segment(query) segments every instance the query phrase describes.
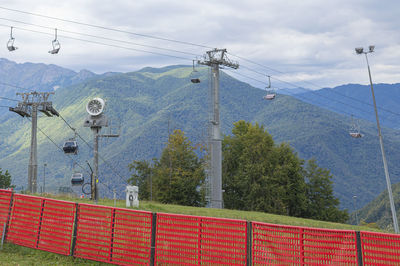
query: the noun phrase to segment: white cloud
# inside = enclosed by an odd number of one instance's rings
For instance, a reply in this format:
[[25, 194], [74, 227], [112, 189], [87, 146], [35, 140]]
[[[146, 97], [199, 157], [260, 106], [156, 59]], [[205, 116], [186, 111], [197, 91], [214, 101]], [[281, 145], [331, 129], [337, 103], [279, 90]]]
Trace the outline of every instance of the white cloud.
[[[241, 64], [262, 73], [277, 75], [292, 82], [300, 79], [319, 84], [323, 87], [351, 83], [365, 83], [365, 62], [354, 54], [354, 47], [376, 44], [376, 53], [371, 56], [371, 66], [374, 70], [374, 78], [380, 82], [400, 82], [399, 68], [400, 44], [400, 20], [396, 12], [400, 6], [397, 1], [377, 1], [351, 0], [323, 1], [312, 0], [296, 1], [249, 0], [245, 1], [233, 0], [214, 1], [210, 0], [196, 1], [158, 0], [136, 1], [121, 0], [107, 1], [91, 0], [81, 1], [73, 0], [62, 2], [43, 0], [32, 1], [16, 0], [17, 1], [0, 4], [0, 6], [76, 21], [138, 33], [206, 45], [210, 47], [226, 48], [232, 53], [285, 73], [284, 76], [239, 59]], [[0, 49], [0, 56], [12, 60], [51, 63], [78, 70], [85, 68], [96, 72], [117, 71], [132, 71], [145, 66], [161, 66], [171, 64], [189, 64], [193, 56], [179, 54], [189, 60], [181, 60], [68, 39], [62, 36], [70, 36], [114, 45], [127, 46], [137, 49], [177, 55], [173, 53], [104, 40], [95, 39], [66, 33], [65, 30], [118, 39], [171, 49], [179, 50], [202, 55], [208, 48], [184, 45], [99, 29], [91, 27], [32, 16], [0, 9], [0, 18], [7, 18], [60, 29], [59, 34], [62, 47], [59, 55], [54, 56], [47, 54], [52, 38], [52, 30], [23, 25], [0, 20], [0, 24], [17, 26], [49, 33], [46, 35], [15, 29], [16, 44], [21, 48], [13, 54], [4, 49]], [[9, 36], [9, 28], [0, 26], [0, 32], [5, 44]], [[264, 78], [257, 73], [241, 71], [258, 79]]]

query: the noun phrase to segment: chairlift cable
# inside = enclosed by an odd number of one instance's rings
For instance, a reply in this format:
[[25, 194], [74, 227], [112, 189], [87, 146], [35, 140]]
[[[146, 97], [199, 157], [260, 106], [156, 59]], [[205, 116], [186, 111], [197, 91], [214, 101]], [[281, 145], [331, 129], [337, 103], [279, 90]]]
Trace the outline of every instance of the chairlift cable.
[[[52, 139], [38, 126], [39, 127], [37, 127], [42, 134], [54, 144], [57, 148], [63, 152], [63, 149], [57, 145], [57, 143]], [[70, 159], [73, 163], [77, 165], [83, 170], [90, 174], [85, 168], [80, 165], [80, 164], [70, 157]], [[31, 119], [27, 117], [26, 117], [30, 122], [31, 120]], [[69, 154], [68, 156], [70, 156]]]
[[[244, 75], [238, 72], [233, 72], [236, 74], [245, 78], [253, 80], [263, 84], [265, 84], [265, 81], [262, 81], [246, 75]], [[340, 101], [334, 100], [335, 101], [342, 104], [343, 105], [356, 109], [364, 113], [366, 113], [366, 111], [357, 107], [350, 105]], [[338, 111], [336, 111], [336, 112], [345, 114], [349, 116], [353, 115], [349, 113], [342, 110], [339, 111], [337, 108], [333, 107], [331, 108]], [[308, 100], [306, 97], [298, 95], [295, 96], [306, 101]], [[278, 90], [289, 91], [289, 89], [281, 88]], [[317, 94], [320, 97], [329, 99], [328, 97]], [[281, 81], [280, 79], [274, 78], [271, 75], [271, 78], [276, 80]], [[291, 84], [292, 83], [286, 82], [282, 80], [283, 83], [287, 83]], [[313, 102], [317, 102], [317, 101], [313, 99]], [[233, 70], [227, 69], [228, 71], [232, 71]], [[312, 90], [309, 92], [313, 92]], [[393, 121], [395, 120], [390, 120]]]
[[[76, 21], [63, 19], [58, 18], [24, 11], [20, 10], [3, 7], [0, 6], [0, 9], [8, 10], [10, 11], [22, 13], [30, 15], [42, 17], [55, 20], [87, 26], [97, 28], [118, 32], [130, 34], [139, 36], [167, 41], [188, 45], [200, 47], [205, 48], [212, 48], [214, 47], [187, 42], [171, 39], [154, 36], [121, 30], [111, 28], [107, 27], [90, 24]], [[284, 72], [277, 70], [254, 61], [231, 53], [227, 53], [238, 58], [242, 60], [264, 68], [277, 73], [284, 74]], [[353, 97], [342, 94], [332, 90], [335, 93], [343, 97], [346, 97], [359, 102], [363, 104], [372, 105], [369, 103], [367, 103]], [[310, 81], [300, 81], [302, 82], [310, 84], [320, 89], [322, 87]], [[400, 115], [400, 114], [387, 110], [383, 108], [378, 108], [388, 112], [396, 115]], [[102, 43], [92, 42], [93, 43], [108, 45]], [[120, 48], [127, 49], [126, 47], [118, 47]], [[71, 36], [66, 38], [72, 38]], [[148, 52], [147, 50], [142, 52]], [[83, 41], [88, 41], [86, 40], [80, 40]], [[157, 49], [159, 48], [153, 47]], [[292, 83], [289, 84], [293, 85]], [[298, 87], [297, 85], [294, 86]]]
[[167, 38], [159, 37], [151, 35], [132, 32], [108, 27], [91, 24], [72, 20], [63, 19], [45, 15], [30, 12], [14, 9], [3, 7], [0, 6], [0, 9], [26, 14], [45, 18], [55, 20], [81, 25], [90, 27], [95, 28], [111, 31], [128, 34], [138, 36], [165, 41], [172, 42], [185, 45], [200, 47], [209, 49], [213, 49], [213, 47], [210, 47], [205, 45], [199, 44], [183, 41]]
[[0, 99], [5, 100], [14, 101], [19, 102], [19, 100], [13, 99], [6, 97], [4, 97], [0, 96]]
[[[106, 37], [83, 33], [73, 31], [65, 30], [58, 28], [57, 29], [58, 31], [62, 31], [62, 32], [74, 34], [89, 37], [100, 39], [122, 43], [139, 46], [156, 49], [171, 52], [184, 54], [194, 56], [199, 56], [199, 54], [189, 53], [191, 52], [186, 52], [178, 50], [165, 48], [149, 45], [132, 42], [123, 40], [110, 38]], [[6, 18], [1, 18], [0, 16], [0, 20], [4, 20], [18, 23], [37, 27], [42, 28], [54, 30], [54, 28], [52, 27], [40, 25], [35, 24]]]
[[[134, 51], [147, 53], [162, 56], [174, 58], [187, 61], [191, 61], [193, 59], [174, 55], [167, 54], [156, 52], [145, 50], [138, 49], [129, 47], [111, 44], [95, 41], [88, 40], [86, 39], [82, 39], [64, 35], [58, 35], [58, 36], [66, 39], [70, 39], [89, 43], [101, 45], [111, 47]], [[52, 36], [53, 34], [46, 32], [28, 29], [20, 27], [13, 27], [20, 30], [22, 30], [41, 34], [50, 35]], [[1, 24], [0, 25], [0, 26], [9, 27], [11, 27], [9, 25]]]
[[[304, 89], [307, 92], [313, 93], [315, 95], [319, 97], [328, 99], [330, 102], [334, 101], [342, 104], [349, 107], [358, 109], [364, 113], [370, 112], [363, 109], [357, 108], [353, 106], [340, 101], [335, 99], [332, 99], [326, 96], [322, 95], [318, 93], [318, 90]], [[374, 106], [371, 104], [363, 101], [353, 97], [342, 94], [334, 90], [330, 90], [330, 92], [332, 92], [341, 96], [358, 102], [365, 105], [372, 106]], [[280, 79], [274, 76], [271, 76], [271, 79], [274, 79], [280, 82], [294, 87], [295, 88], [300, 88], [297, 84]], [[393, 115], [400, 116], [400, 113], [397, 113], [383, 107], [378, 107], [378, 109], [384, 111]], [[241, 67], [260, 75], [265, 76], [265, 73], [261, 73], [255, 70], [242, 65], [241, 66]], [[245, 77], [247, 78], [261, 83], [265, 83], [265, 82], [249, 77]], [[281, 90], [285, 90], [289, 91], [289, 89], [285, 89], [281, 88]], [[240, 75], [239, 72], [238, 75]], [[298, 97], [298, 95], [295, 96]]]
[[[76, 135], [77, 136], [92, 150], [94, 149], [93, 146], [88, 143], [75, 129], [60, 115], [58, 116], [67, 124], [70, 129], [74, 131]], [[110, 164], [99, 154], [98, 153], [99, 158], [117, 175], [122, 179], [124, 179], [125, 178], [121, 176], [118, 171], [116, 171], [114, 167]]]

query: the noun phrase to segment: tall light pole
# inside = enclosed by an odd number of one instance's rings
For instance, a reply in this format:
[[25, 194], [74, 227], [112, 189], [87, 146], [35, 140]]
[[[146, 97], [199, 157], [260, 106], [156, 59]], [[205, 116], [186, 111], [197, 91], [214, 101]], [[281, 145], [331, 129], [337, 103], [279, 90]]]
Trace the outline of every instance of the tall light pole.
[[392, 192], [391, 183], [389, 175], [387, 163], [384, 148], [382, 136], [380, 126], [377, 108], [376, 106], [376, 102], [374, 94], [373, 85], [372, 81], [370, 68], [367, 54], [370, 53], [374, 52], [374, 50], [375, 46], [371, 45], [370, 47], [369, 45], [369, 50], [365, 52], [363, 48], [355, 48], [356, 53], [359, 54], [364, 54], [366, 59], [368, 70], [370, 84], [371, 88], [372, 96], [374, 107], [375, 112], [379, 138], [381, 151], [385, 174], [386, 179], [387, 187], [390, 203], [395, 233], [399, 233], [399, 229], [396, 211], [395, 208]]

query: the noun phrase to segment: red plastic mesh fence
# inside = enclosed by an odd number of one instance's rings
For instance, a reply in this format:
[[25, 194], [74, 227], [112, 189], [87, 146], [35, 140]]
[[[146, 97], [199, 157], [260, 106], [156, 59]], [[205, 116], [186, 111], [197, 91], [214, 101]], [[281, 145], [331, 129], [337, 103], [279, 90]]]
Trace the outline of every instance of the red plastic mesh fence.
[[49, 199], [45, 199], [42, 213], [38, 244], [37, 248], [48, 251], [65, 255], [69, 255], [70, 253], [75, 213], [75, 204], [76, 203]]
[[356, 235], [354, 231], [340, 230], [332, 230], [305, 228], [290, 226], [284, 226], [253, 222], [252, 225], [253, 238], [252, 249], [252, 255], [253, 265], [357, 265]]
[[400, 265], [400, 235], [388, 234], [377, 233], [367, 232], [360, 232], [361, 239], [361, 243], [363, 259], [363, 265]]
[[112, 262], [114, 263], [132, 265], [149, 265], [150, 261], [152, 226], [152, 213], [150, 212], [137, 211], [122, 209], [115, 209], [112, 254]]
[[74, 256], [98, 261], [111, 262], [116, 264], [127, 265], [147, 265], [150, 261], [151, 233], [152, 214], [149, 212], [145, 212], [84, 204], [79, 204], [77, 213], [78, 217], [75, 249]]
[[6, 240], [9, 242], [16, 244], [33, 248], [37, 247], [38, 238], [38, 234], [40, 227], [40, 220], [41, 212], [42, 208], [43, 198], [31, 196], [26, 195], [14, 194], [13, 201], [11, 216], [9, 221], [7, 237]]
[[2, 232], [4, 224], [7, 222], [9, 214], [10, 203], [12, 195], [12, 190], [8, 190], [0, 189], [0, 229]]
[[155, 260], [155, 265], [246, 265], [247, 221], [190, 216], [170, 214], [165, 214], [157, 213], [157, 226]]
[[74, 256], [89, 259], [106, 262], [110, 261], [111, 234], [112, 230], [113, 208], [86, 204], [78, 204], [78, 208], [77, 213], [78, 217], [75, 249], [74, 252]]

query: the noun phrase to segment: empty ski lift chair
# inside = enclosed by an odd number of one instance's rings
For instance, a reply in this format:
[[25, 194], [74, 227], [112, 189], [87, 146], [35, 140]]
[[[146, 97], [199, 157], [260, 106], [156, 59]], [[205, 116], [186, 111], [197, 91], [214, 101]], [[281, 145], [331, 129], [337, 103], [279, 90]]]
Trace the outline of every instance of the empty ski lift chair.
[[360, 133], [360, 128], [358, 124], [357, 125], [355, 121], [352, 116], [352, 125], [349, 132], [349, 135], [354, 138], [360, 138], [364, 136]]
[[267, 93], [264, 97], [263, 95], [263, 99], [267, 100], [271, 100], [275, 99], [276, 95], [276, 94], [275, 90], [271, 89], [271, 84], [270, 77], [271, 76], [267, 75], [268, 76], [268, 80], [269, 82], [267, 88], [266, 86], [267, 91], [266, 91]]
[[57, 54], [59, 51], [61, 46], [58, 40], [57, 39], [57, 29], [55, 29], [55, 38], [52, 42], [52, 45], [53, 49], [48, 52], [51, 54]]
[[8, 42], [7, 43], [7, 48], [11, 53], [11, 51], [15, 51], [17, 48], [18, 50], [18, 48], [14, 46], [14, 43], [15, 39], [12, 34], [13, 28], [14, 27], [11, 27], [10, 38]]
[[78, 172], [75, 172], [71, 177], [71, 185], [74, 186], [78, 186], [83, 184], [84, 180], [83, 174]]
[[194, 77], [194, 73], [197, 73], [197, 69], [196, 71], [195, 66], [194, 64], [195, 60], [193, 60], [193, 69], [190, 75], [191, 77], [191, 82], [196, 84], [201, 82], [199, 78], [198, 77]]

